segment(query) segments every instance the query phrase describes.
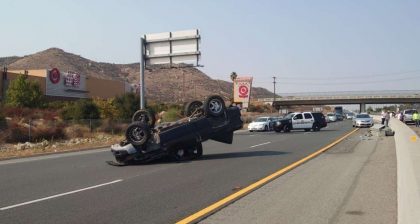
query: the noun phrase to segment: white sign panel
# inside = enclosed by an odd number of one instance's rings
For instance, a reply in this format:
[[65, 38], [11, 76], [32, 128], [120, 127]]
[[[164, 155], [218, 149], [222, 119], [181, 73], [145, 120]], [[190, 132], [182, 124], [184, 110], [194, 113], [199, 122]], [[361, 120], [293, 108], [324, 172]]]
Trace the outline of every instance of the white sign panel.
[[146, 34], [144, 39], [145, 43], [145, 50], [144, 54], [146, 65], [163, 64], [182, 64], [180, 63], [196, 66], [198, 65], [200, 55], [199, 46], [200, 36], [198, 30], [187, 30], [185, 31], [181, 31], [160, 33], [150, 34]]
[[243, 107], [243, 108], [247, 108], [249, 104], [251, 92], [252, 84], [252, 77], [237, 77], [234, 81], [234, 102], [237, 103], [242, 103]]
[[61, 72], [55, 68], [48, 71], [48, 76], [46, 79], [46, 95], [51, 96], [69, 97], [80, 98], [88, 98], [86, 87], [86, 76], [80, 74], [76, 72]]

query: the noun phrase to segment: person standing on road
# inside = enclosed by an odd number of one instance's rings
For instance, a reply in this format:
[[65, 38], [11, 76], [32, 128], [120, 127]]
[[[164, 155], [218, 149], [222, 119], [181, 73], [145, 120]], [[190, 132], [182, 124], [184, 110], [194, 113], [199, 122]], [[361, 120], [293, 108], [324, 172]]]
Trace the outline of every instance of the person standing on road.
[[401, 112], [398, 114], [398, 118], [402, 123], [404, 121], [404, 117], [403, 112]]
[[420, 125], [420, 114], [416, 111], [415, 111], [412, 116], [413, 120], [415, 123], [416, 127], [419, 127]]
[[381, 117], [381, 124], [384, 125], [385, 119], [386, 114], [384, 110], [382, 110]]
[[386, 112], [385, 117], [385, 123], [384, 121], [385, 127], [388, 127], [390, 118], [390, 112], [388, 112], [390, 111]]

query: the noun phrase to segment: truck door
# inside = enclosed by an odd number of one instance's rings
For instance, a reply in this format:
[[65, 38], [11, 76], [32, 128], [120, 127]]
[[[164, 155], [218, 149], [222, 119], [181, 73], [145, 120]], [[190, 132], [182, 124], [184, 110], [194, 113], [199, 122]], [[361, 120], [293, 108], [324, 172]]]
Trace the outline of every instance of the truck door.
[[293, 129], [299, 129], [303, 128], [303, 120], [304, 122], [303, 116], [300, 112], [299, 114], [297, 114], [293, 117], [292, 122]]
[[303, 128], [308, 129], [312, 128], [314, 121], [314, 119], [311, 113], [304, 113], [304, 120], [302, 129]]

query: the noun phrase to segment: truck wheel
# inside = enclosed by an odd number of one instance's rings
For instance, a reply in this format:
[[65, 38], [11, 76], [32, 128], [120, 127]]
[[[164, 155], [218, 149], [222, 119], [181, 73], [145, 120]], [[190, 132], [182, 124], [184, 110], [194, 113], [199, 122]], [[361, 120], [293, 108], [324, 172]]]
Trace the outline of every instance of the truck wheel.
[[150, 127], [154, 127], [156, 121], [155, 116], [148, 111], [146, 110], [139, 110], [135, 112], [132, 118], [132, 122], [142, 122], [146, 124]]
[[184, 115], [188, 117], [197, 112], [200, 110], [202, 110], [203, 104], [201, 101], [191, 101], [193, 102], [189, 102], [185, 107], [185, 113]]
[[213, 95], [213, 96], [208, 97], [204, 105], [204, 110], [206, 114], [212, 116], [217, 117], [223, 114], [225, 110], [225, 105], [224, 101], [221, 97], [217, 95]]
[[203, 150], [201, 142], [198, 142], [195, 146], [188, 151], [188, 153], [191, 158], [192, 159], [196, 159], [200, 158], [203, 154]]
[[313, 127], [313, 131], [316, 132], [316, 131], [320, 131], [320, 125], [318, 123], [314, 123]]
[[274, 131], [280, 133], [281, 132], [281, 128], [277, 127], [274, 127]]
[[140, 121], [138, 121], [129, 125], [125, 133], [125, 136], [128, 142], [130, 143], [134, 146], [140, 146], [146, 143], [150, 136], [150, 129], [148, 125]]
[[283, 130], [285, 133], [290, 132], [290, 127], [287, 125], [286, 124], [283, 128]]

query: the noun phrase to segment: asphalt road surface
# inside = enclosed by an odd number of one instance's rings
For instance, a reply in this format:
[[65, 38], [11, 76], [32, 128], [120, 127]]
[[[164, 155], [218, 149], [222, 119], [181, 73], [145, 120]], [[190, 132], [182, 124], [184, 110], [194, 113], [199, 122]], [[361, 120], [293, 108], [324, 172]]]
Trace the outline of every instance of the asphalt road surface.
[[106, 149], [5, 161], [0, 162], [0, 223], [109, 223], [173, 223], [204, 208], [230, 194], [314, 152], [352, 130], [351, 121], [329, 123], [327, 128], [317, 132], [296, 131], [289, 133], [262, 132], [252, 133], [242, 131], [234, 134], [234, 143], [230, 145], [209, 141], [203, 144], [204, 156], [199, 160], [177, 163], [164, 160], [145, 165], [137, 165], [121, 167], [108, 166], [105, 161], [113, 159], [112, 154]]

